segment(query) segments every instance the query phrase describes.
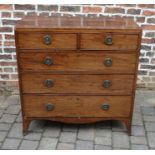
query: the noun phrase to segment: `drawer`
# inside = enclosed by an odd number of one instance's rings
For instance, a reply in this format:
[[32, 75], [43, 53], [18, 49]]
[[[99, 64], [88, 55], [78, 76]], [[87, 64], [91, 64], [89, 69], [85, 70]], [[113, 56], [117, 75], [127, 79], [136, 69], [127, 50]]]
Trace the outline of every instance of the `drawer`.
[[134, 75], [66, 75], [46, 74], [33, 74], [23, 73], [21, 77], [22, 81], [22, 85], [23, 93], [44, 93], [65, 94], [73, 94], [75, 93], [82, 94], [131, 94], [132, 92]]
[[76, 34], [58, 34], [50, 33], [46, 32], [48, 33], [22, 33], [18, 34], [18, 44], [19, 48], [24, 49], [76, 49]]
[[71, 53], [66, 52], [58, 53], [52, 53], [44, 52], [44, 51], [39, 53], [35, 52], [28, 52], [20, 53], [20, 68], [24, 71], [28, 71], [39, 72], [37, 71], [46, 72], [82, 72], [86, 74], [87, 73], [102, 74], [113, 73], [134, 73], [135, 71], [136, 55], [135, 53], [131, 54], [127, 54], [105, 53], [89, 53], [91, 52], [85, 53], [75, 53], [77, 52]]
[[133, 35], [127, 34], [107, 34], [98, 33], [94, 34], [81, 34], [80, 47], [83, 50], [136, 50], [138, 47], [138, 35], [131, 34]]
[[29, 117], [81, 117], [129, 117], [131, 108], [132, 98], [131, 96], [60, 96], [40, 95], [23, 95], [24, 111], [26, 116]]

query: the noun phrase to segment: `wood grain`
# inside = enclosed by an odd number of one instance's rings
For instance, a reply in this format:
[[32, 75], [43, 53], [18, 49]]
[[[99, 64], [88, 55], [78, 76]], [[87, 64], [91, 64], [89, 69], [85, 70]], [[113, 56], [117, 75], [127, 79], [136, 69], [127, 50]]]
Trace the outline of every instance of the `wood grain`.
[[[126, 73], [134, 73], [135, 67], [136, 58], [136, 54], [135, 53], [129, 54], [117, 54], [113, 52], [114, 53], [101, 53], [99, 54], [94, 52], [92, 53], [55, 53], [45, 52], [43, 51], [40, 53], [35, 52], [31, 51], [27, 51], [23, 53], [20, 53], [20, 67], [23, 72], [25, 71], [40, 72], [56, 72], [60, 73], [71, 72], [78, 73], [76, 72], [82, 73], [89, 74], [87, 73], [101, 74], [105, 74]], [[111, 58], [112, 60], [112, 66], [108, 67], [104, 64], [104, 62], [106, 58]], [[48, 65], [44, 64], [45, 58], [49, 58], [55, 63], [51, 65]]]
[[120, 50], [136, 50], [138, 47], [138, 35], [130, 35], [110, 33], [111, 37], [112, 35], [113, 44], [111, 45], [106, 45], [104, 42], [105, 38], [108, 34], [108, 33], [88, 34], [83, 34], [85, 33], [81, 34], [80, 46], [82, 50]]
[[[35, 74], [23, 73], [22, 78], [23, 93], [49, 93], [72, 94], [76, 93], [81, 94], [105, 94], [107, 95], [112, 94], [114, 95], [131, 94], [132, 90], [133, 82], [134, 75], [65, 75], [45, 74], [39, 74], [41, 73]], [[50, 88], [45, 87], [45, 81], [48, 79], [52, 79], [54, 82], [54, 86]], [[109, 80], [113, 83], [112, 84], [110, 88], [104, 88], [103, 85], [103, 81], [105, 80]]]
[[[128, 117], [130, 112], [131, 100], [131, 96], [80, 96], [60, 96], [40, 95], [24, 95], [24, 106], [26, 114], [29, 117], [41, 117], [39, 116], [46, 117], [53, 117], [51, 116], [58, 117]], [[53, 111], [47, 111], [46, 107], [48, 103], [52, 103], [55, 107]], [[101, 104], [105, 104], [103, 103], [109, 104], [110, 107], [109, 110], [102, 110], [101, 108]]]
[[[48, 32], [46, 33], [20, 33], [18, 36], [19, 40], [18, 47], [24, 49], [76, 49], [76, 42], [77, 42], [76, 38], [76, 34], [55, 34]], [[45, 35], [50, 35], [52, 39], [52, 43], [49, 45], [44, 44], [43, 39]]]
[[31, 16], [25, 16], [22, 20], [17, 22], [16, 27], [17, 31], [22, 32], [20, 31], [26, 30], [35, 31], [45, 31], [54, 30], [61, 31], [63, 28], [63, 32], [65, 30], [73, 31], [75, 32], [77, 30], [96, 30], [94, 31], [101, 30], [112, 30], [116, 31], [117, 30], [121, 30], [121, 32], [126, 32], [131, 30], [132, 32], [141, 31], [140, 27], [131, 19], [127, 18], [113, 17], [76, 17], [64, 17], [66, 16], [60, 17], [56, 17], [52, 16], [48, 17], [34, 16], [35, 15]]

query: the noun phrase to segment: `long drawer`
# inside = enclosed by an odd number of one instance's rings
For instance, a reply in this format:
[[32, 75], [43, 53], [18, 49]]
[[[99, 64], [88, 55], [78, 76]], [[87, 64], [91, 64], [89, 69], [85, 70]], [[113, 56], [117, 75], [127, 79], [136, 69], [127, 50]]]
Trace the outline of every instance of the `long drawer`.
[[35, 74], [23, 73], [21, 77], [22, 81], [22, 85], [23, 93], [42, 93], [71, 94], [77, 93], [80, 94], [113, 94], [117, 95], [122, 94], [131, 94], [132, 92], [134, 75], [69, 75], [43, 74], [39, 74], [41, 73]]
[[132, 98], [131, 96], [60, 96], [40, 95], [23, 95], [24, 107], [26, 116], [29, 117], [53, 117], [51, 116], [58, 117], [129, 117]]
[[102, 74], [113, 73], [134, 73], [135, 71], [136, 55], [136, 53], [125, 54], [119, 53], [120, 54], [112, 53], [92, 53], [88, 52], [84, 53], [76, 53], [78, 52], [67, 53], [63, 52], [57, 53], [44, 52], [44, 51], [40, 52], [36, 52], [32, 51], [31, 53], [29, 52], [20, 53], [20, 68], [24, 71], [28, 71], [55, 72], [76, 72], [93, 73], [97, 74], [98, 73]]

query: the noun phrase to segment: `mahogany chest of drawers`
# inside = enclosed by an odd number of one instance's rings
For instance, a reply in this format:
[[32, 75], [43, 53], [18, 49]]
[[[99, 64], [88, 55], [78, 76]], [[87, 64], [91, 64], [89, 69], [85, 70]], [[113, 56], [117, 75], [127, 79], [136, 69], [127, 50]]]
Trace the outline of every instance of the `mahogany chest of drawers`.
[[19, 77], [20, 92], [23, 118], [23, 133], [25, 134], [31, 121], [35, 119], [44, 119], [69, 123], [88, 123], [106, 120], [119, 120], [126, 124], [129, 135], [131, 132], [131, 125], [134, 101], [138, 65], [141, 37], [141, 30], [133, 21], [124, 18], [90, 17], [52, 17], [28, 16], [17, 23], [15, 31], [16, 41], [17, 57]]

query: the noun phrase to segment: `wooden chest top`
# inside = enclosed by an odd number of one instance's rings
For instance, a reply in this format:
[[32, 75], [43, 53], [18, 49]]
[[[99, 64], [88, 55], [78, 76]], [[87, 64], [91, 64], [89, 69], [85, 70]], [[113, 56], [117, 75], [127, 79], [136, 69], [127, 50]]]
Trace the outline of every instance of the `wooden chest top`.
[[54, 29], [58, 30], [61, 29], [68, 30], [70, 31], [74, 29], [74, 31], [77, 30], [101, 30], [119, 30], [131, 30], [140, 31], [141, 29], [134, 21], [127, 18], [122, 18], [116, 17], [118, 18], [112, 17], [49, 17], [31, 16], [26, 16], [25, 18], [17, 23], [16, 28], [18, 31], [27, 30], [42, 31], [43, 29], [47, 31], [50, 29]]

